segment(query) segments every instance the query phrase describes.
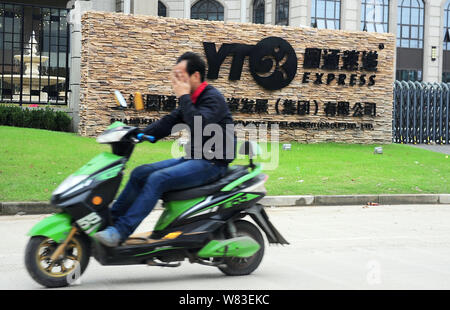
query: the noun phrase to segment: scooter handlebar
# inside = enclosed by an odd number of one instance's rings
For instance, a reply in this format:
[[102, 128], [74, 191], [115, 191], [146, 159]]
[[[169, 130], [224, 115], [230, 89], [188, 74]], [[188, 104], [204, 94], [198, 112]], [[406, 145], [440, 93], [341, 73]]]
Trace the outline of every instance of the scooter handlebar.
[[140, 133], [136, 136], [139, 141], [141, 141], [146, 140], [152, 143], [155, 143], [156, 142], [156, 138], [154, 136], [146, 135], [142, 133]]

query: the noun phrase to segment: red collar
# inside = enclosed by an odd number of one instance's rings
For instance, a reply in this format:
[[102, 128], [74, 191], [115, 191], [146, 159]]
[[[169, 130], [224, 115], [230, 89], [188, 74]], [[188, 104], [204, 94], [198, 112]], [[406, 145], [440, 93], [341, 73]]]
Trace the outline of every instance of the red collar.
[[195, 104], [197, 100], [200, 95], [204, 90], [208, 84], [205, 80], [203, 83], [199, 85], [199, 86], [194, 92], [191, 96], [191, 99], [194, 104]]

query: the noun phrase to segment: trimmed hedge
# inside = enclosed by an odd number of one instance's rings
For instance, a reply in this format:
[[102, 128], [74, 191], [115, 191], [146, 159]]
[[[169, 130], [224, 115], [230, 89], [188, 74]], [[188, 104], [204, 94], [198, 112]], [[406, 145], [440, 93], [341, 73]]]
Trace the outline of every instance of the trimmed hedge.
[[67, 132], [71, 131], [71, 118], [64, 112], [60, 111], [56, 111], [48, 107], [44, 109], [36, 108], [28, 109], [30, 108], [23, 108], [16, 106], [0, 105], [0, 125], [31, 128], [43, 129], [55, 131], [62, 131]]

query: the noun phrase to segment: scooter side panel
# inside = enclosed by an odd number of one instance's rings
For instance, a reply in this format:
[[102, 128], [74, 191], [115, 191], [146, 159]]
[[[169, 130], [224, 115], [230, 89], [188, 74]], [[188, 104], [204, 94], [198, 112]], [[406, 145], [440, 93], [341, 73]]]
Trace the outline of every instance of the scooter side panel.
[[248, 174], [245, 175], [232, 182], [227, 185], [222, 189], [220, 190], [224, 192], [233, 190], [233, 189], [249, 180], [251, 180], [262, 172], [262, 165], [260, 164], [256, 164], [254, 170]]
[[[90, 175], [103, 168], [118, 162], [123, 159], [123, 157], [107, 152], [103, 152], [93, 158], [85, 165], [75, 172], [74, 175]], [[120, 165], [123, 166], [123, 164]]]
[[173, 220], [167, 227], [168, 228], [173, 229], [194, 222], [210, 218], [212, 219], [227, 220], [239, 211], [250, 207], [263, 197], [264, 197], [264, 193], [260, 193], [254, 192], [250, 193], [240, 192], [233, 192], [228, 194], [228, 193], [214, 197], [209, 195], [205, 200], [205, 201], [192, 208], [189, 208]]
[[163, 205], [165, 209], [163, 213], [156, 224], [154, 230], [157, 231], [165, 229], [168, 225], [180, 215], [190, 208], [199, 203], [203, 201], [206, 197], [198, 197], [193, 199], [178, 201], [172, 201]]
[[212, 240], [199, 251], [197, 255], [204, 258], [215, 257], [238, 257], [242, 258], [249, 257], [253, 255], [259, 250], [261, 246], [252, 238], [248, 236], [242, 236], [238, 237], [224, 240]]

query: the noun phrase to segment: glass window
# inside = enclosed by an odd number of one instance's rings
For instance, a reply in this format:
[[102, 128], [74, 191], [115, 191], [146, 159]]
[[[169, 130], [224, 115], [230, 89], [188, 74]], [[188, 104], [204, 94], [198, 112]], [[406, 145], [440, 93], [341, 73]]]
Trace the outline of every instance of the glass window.
[[397, 47], [408, 48], [423, 48], [423, 44], [424, 10], [424, 4], [422, 0], [399, 0], [398, 11], [398, 20], [397, 43]]
[[253, 23], [260, 24], [264, 24], [265, 22], [265, 1], [263, 0], [254, 0], [253, 3]]
[[158, 16], [165, 17], [167, 17], [167, 9], [165, 5], [160, 1], [158, 1]]
[[422, 71], [420, 70], [396, 70], [396, 80], [413, 81], [422, 81]]
[[116, 0], [115, 3], [115, 8], [116, 10], [114, 11], [119, 12], [123, 12], [124, 8], [124, 5], [123, 0]]
[[224, 7], [218, 2], [214, 0], [200, 0], [194, 4], [191, 8], [191, 19], [201, 19], [215, 21], [224, 21]]
[[388, 17], [389, 0], [362, 0], [361, 5], [361, 30], [371, 32], [388, 32], [388, 23], [389, 15]]
[[317, 28], [336, 29], [340, 29], [340, 0], [312, 0], [311, 13], [311, 26]]
[[275, 11], [276, 15], [275, 16], [275, 24], [278, 25], [288, 25], [289, 23], [289, 0], [276, 0]]
[[[56, 104], [66, 104], [66, 89], [69, 73], [67, 52], [69, 47], [68, 30], [66, 17], [68, 13], [66, 9], [35, 7], [28, 5], [0, 3], [0, 102], [6, 99], [10, 102], [33, 102], [48, 103], [51, 99]], [[31, 73], [22, 66], [20, 55], [23, 55], [25, 63], [31, 52], [35, 52], [39, 55], [31, 61], [39, 65], [39, 73], [32, 82], [29, 77]], [[45, 86], [42, 81], [50, 75], [55, 78], [57, 85]], [[26, 80], [15, 79], [13, 75], [22, 75], [31, 81], [27, 88], [23, 87]], [[22, 91], [22, 99], [18, 95]]]
[[444, 38], [443, 49], [446, 50], [450, 50], [450, 13], [450, 0], [446, 3], [444, 10]]
[[450, 72], [443, 72], [442, 75], [442, 82], [445, 83], [450, 83]]

